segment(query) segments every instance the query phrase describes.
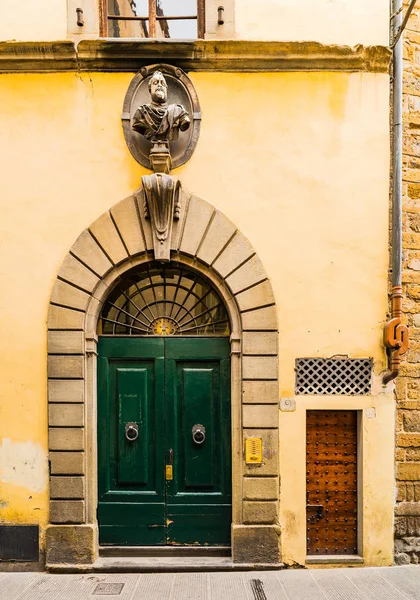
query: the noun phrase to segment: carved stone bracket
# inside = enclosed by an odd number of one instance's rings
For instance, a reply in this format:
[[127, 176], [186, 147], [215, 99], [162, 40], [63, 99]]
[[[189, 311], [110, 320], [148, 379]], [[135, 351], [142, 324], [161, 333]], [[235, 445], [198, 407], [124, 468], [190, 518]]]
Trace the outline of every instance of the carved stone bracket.
[[168, 142], [155, 142], [150, 152], [150, 157], [149, 157], [152, 168], [155, 173], [164, 173], [169, 174], [172, 167], [172, 161], [170, 153], [169, 146]]
[[174, 219], [179, 219], [180, 213], [180, 197], [181, 185], [180, 181], [169, 175], [162, 173], [155, 173], [155, 174], [141, 177], [145, 194], [145, 204], [144, 208], [146, 218], [150, 218], [154, 249], [155, 259], [161, 261], [170, 261], [171, 240], [173, 223]]
[[97, 346], [98, 342], [98, 338], [95, 334], [95, 336], [90, 336], [86, 338], [85, 343], [85, 350], [87, 355], [90, 356], [97, 356], [98, 354]]

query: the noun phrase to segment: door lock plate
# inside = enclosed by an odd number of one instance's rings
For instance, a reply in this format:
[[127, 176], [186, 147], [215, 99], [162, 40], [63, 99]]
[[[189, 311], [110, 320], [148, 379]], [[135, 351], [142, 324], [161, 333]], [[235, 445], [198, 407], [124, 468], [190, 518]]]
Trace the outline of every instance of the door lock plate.
[[169, 481], [173, 480], [173, 467], [171, 464], [167, 464], [166, 467], [166, 480]]
[[323, 515], [324, 506], [322, 505], [316, 504], [318, 505], [311, 505], [309, 503], [306, 507], [308, 512], [311, 511], [315, 511], [315, 514], [309, 515], [308, 513], [307, 521], [312, 524], [315, 523], [323, 518], [324, 514]]

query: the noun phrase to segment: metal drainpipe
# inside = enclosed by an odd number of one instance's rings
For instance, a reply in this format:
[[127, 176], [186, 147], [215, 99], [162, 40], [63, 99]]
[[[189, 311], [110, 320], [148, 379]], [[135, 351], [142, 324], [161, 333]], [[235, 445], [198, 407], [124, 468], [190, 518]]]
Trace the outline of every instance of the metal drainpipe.
[[[384, 330], [384, 344], [389, 350], [389, 368], [383, 375], [384, 386], [398, 375], [401, 357], [408, 347], [408, 328], [402, 324], [402, 91], [403, 75], [402, 36], [393, 47], [393, 133], [392, 156], [393, 185], [392, 202], [392, 282], [391, 305], [391, 318], [386, 324]], [[402, 0], [393, 0], [393, 40], [396, 40], [402, 21]]]

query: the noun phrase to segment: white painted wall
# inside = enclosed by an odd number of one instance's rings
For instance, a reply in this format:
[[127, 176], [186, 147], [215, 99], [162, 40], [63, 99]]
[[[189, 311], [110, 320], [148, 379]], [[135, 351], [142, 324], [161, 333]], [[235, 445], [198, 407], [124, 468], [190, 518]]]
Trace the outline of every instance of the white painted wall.
[[0, 0], [1, 17], [0, 22], [0, 41], [43, 41], [62, 40], [67, 38], [67, 9], [66, 0]]
[[[389, 0], [223, 0], [207, 0], [207, 11], [206, 18], [208, 38], [227, 37], [243, 39], [297, 41], [316, 41], [327, 44], [356, 45], [388, 45], [389, 7]], [[67, 37], [96, 37], [98, 33], [98, 0], [0, 0], [0, 5], [2, 17], [0, 21], [0, 40], [41, 41], [61, 40]], [[81, 28], [76, 26], [75, 5], [84, 9], [85, 26]], [[225, 25], [217, 26], [217, 7], [221, 4], [225, 5]]]
[[303, 41], [318, 41], [326, 44], [365, 45], [388, 45], [389, 11], [389, 0], [236, 0], [235, 7], [236, 36], [240, 38], [264, 40]]

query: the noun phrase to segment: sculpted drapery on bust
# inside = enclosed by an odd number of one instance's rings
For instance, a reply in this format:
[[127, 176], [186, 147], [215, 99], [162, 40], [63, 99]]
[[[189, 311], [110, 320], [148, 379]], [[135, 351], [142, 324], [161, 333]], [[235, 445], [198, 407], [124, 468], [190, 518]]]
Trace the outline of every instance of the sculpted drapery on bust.
[[163, 75], [160, 71], [156, 71], [151, 78], [149, 82], [149, 90], [152, 102], [141, 106], [134, 113], [132, 124], [132, 129], [139, 133], [152, 142], [157, 142], [170, 141], [178, 139], [179, 131], [184, 131], [188, 129], [190, 125], [190, 119], [188, 113], [181, 104], [167, 104], [167, 84]]

